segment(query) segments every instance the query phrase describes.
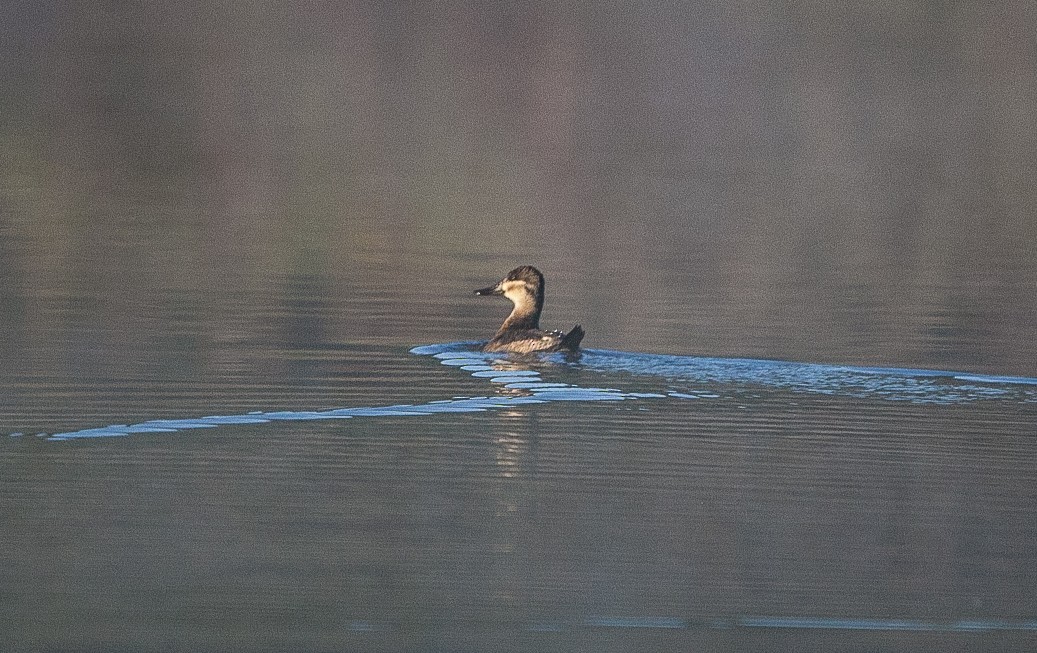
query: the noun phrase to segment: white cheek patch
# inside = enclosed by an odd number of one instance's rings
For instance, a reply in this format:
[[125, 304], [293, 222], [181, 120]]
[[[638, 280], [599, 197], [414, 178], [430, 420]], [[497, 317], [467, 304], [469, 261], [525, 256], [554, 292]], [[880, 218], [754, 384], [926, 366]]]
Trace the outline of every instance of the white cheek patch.
[[524, 281], [505, 281], [501, 286], [504, 296], [511, 300], [515, 305], [523, 305], [528, 303], [533, 299], [529, 291], [528, 286]]

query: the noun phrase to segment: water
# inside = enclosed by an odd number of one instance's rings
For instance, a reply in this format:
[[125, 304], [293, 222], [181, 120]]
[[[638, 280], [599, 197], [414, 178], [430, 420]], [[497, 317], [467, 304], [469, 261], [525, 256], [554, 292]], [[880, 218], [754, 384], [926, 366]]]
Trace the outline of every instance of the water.
[[[1037, 642], [1037, 195], [1027, 173], [1037, 165], [1037, 109], [1024, 91], [1037, 82], [1026, 40], [1035, 19], [1027, 5], [992, 15], [880, 5], [819, 13], [811, 6], [751, 7], [737, 20], [726, 7], [575, 4], [564, 10], [475, 6], [457, 12], [350, 5], [345, 11], [79, 5], [13, 4], [3, 10], [0, 197], [0, 650], [217, 651], [1033, 650]], [[476, 351], [508, 311], [502, 300], [470, 295], [524, 262], [547, 274], [546, 327], [588, 329], [580, 357], [501, 358]]]
[[[158, 647], [173, 640], [187, 648], [514, 649], [650, 646], [872, 646], [904, 648], [965, 638], [1023, 647], [1033, 640], [1035, 450], [1037, 378], [587, 350], [579, 357], [500, 359], [463, 342], [413, 348], [370, 345], [285, 348], [276, 353], [293, 371], [266, 385], [203, 378], [162, 382], [125, 379], [113, 387], [37, 385], [30, 400], [37, 426], [60, 423], [43, 437], [27, 432], [4, 442], [4, 600], [15, 637], [10, 646]], [[99, 408], [92, 397], [107, 394], [113, 405]], [[459, 294], [455, 306], [477, 300]]]
[[[776, 388], [793, 392], [950, 405], [974, 401], [1000, 399], [1012, 404], [1037, 404], [1037, 378], [995, 376], [941, 371], [837, 366], [744, 359], [720, 359], [633, 354], [584, 349], [579, 352], [531, 357], [491, 355], [480, 351], [480, 341], [415, 347], [411, 354], [433, 355], [445, 365], [459, 368], [479, 379], [485, 379], [511, 393], [473, 397], [456, 397], [415, 404], [294, 411], [253, 411], [239, 415], [212, 415], [181, 419], [158, 419], [135, 424], [118, 424], [66, 432], [36, 434], [52, 441], [123, 436], [146, 433], [172, 433], [187, 430], [282, 421], [342, 420], [369, 417], [423, 416], [505, 409], [554, 402], [611, 402], [642, 399], [721, 399], [718, 390], [754, 403], [761, 398], [759, 387]], [[656, 377], [668, 381], [668, 388], [693, 382], [698, 390], [654, 392], [618, 390], [614, 388], [590, 387], [544, 379], [532, 365], [533, 361], [579, 362], [578, 368], [600, 372], [629, 371], [641, 377]]]

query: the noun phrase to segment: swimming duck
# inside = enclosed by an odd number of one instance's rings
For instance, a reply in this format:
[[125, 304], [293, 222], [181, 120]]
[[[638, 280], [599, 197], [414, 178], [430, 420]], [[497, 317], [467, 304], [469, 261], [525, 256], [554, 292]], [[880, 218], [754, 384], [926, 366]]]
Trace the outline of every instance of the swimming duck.
[[484, 346], [483, 351], [492, 352], [530, 353], [535, 352], [576, 351], [585, 333], [581, 326], [577, 325], [567, 332], [540, 330], [539, 321], [543, 306], [545, 284], [543, 274], [533, 266], [520, 266], [509, 272], [503, 280], [494, 286], [476, 290], [475, 295], [503, 295], [513, 302], [514, 308], [490, 341]]

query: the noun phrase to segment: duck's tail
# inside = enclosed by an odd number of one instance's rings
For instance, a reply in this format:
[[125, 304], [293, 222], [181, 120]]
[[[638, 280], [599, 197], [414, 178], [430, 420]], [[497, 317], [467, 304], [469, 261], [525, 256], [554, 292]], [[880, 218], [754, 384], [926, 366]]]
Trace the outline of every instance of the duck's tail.
[[573, 351], [577, 350], [585, 334], [584, 330], [580, 325], [576, 325], [566, 334], [561, 338], [560, 348], [565, 349], [569, 349]]

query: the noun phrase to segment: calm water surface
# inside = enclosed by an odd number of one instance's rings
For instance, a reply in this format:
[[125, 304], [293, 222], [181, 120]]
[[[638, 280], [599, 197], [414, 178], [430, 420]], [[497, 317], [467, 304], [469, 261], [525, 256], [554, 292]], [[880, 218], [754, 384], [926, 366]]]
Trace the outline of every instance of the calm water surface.
[[[1037, 646], [1037, 198], [1037, 115], [1033, 9], [1024, 3], [998, 13], [876, 4], [819, 13], [813, 5], [705, 6], [575, 3], [565, 9], [474, 6], [458, 12], [353, 3], [340, 10], [102, 5], [16, 2], [3, 11], [0, 188], [0, 651], [799, 651], [1034, 650]], [[471, 295], [518, 264], [537, 264], [547, 275], [546, 327], [588, 329], [582, 356], [510, 359], [479, 354], [470, 343], [489, 336], [508, 310], [500, 301]]]
[[[5, 371], [4, 419], [21, 433], [2, 442], [3, 590], [6, 648], [93, 647], [103, 650], [186, 649], [449, 650], [620, 650], [632, 646], [737, 650], [747, 646], [855, 649], [974, 645], [1024, 649], [1035, 640], [1037, 452], [1037, 379], [720, 358], [648, 355], [592, 348], [578, 358], [506, 359], [481, 355], [465, 342], [412, 349], [397, 331], [490, 329], [505, 307], [468, 296], [469, 279], [447, 279], [442, 297], [425, 298], [387, 282], [381, 292], [335, 291], [333, 282], [299, 281], [276, 301], [225, 309], [255, 334], [225, 343], [203, 333], [209, 317], [158, 320], [148, 336], [171, 344], [138, 350], [135, 366], [113, 359], [86, 365], [46, 351], [59, 371], [45, 377], [28, 354]], [[47, 336], [74, 352], [82, 314]], [[204, 298], [174, 296], [189, 307]]]

